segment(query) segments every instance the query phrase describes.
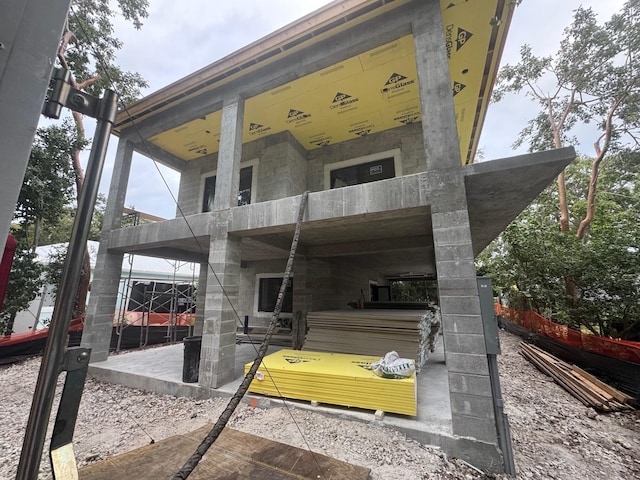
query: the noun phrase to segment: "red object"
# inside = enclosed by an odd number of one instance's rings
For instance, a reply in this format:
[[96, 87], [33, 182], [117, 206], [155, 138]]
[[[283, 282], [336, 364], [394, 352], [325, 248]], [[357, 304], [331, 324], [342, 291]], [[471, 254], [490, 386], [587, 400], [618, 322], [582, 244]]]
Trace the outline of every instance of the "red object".
[[[38, 330], [34, 330], [22, 333], [14, 334], [0, 337], [0, 348], [4, 347], [41, 339], [46, 340], [50, 329], [46, 327]], [[70, 320], [69, 332], [83, 331], [84, 323], [83, 318], [78, 318]]]
[[591, 335], [587, 335], [562, 325], [557, 324], [532, 311], [518, 311], [496, 304], [495, 309], [497, 315], [502, 316], [532, 332], [557, 340], [563, 343], [583, 350], [617, 359], [636, 363], [640, 363], [640, 342], [613, 339]]
[[8, 235], [5, 246], [1, 264], [0, 265], [0, 312], [2, 309], [5, 295], [8, 283], [15, 251], [17, 246], [17, 243], [12, 235]]

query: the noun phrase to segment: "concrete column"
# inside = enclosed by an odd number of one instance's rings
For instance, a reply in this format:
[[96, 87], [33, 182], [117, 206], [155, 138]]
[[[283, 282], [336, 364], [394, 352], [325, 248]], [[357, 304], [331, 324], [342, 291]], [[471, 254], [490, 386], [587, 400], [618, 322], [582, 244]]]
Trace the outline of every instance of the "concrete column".
[[202, 346], [199, 375], [199, 384], [206, 388], [217, 388], [228, 383], [234, 379], [235, 348], [236, 330], [239, 323], [234, 306], [238, 304], [241, 253], [240, 238], [228, 235], [225, 215], [221, 214], [215, 224], [211, 237], [209, 253], [209, 265], [206, 282]]
[[239, 177], [242, 148], [242, 135], [244, 112], [244, 100], [240, 98], [234, 98], [224, 102], [221, 123], [220, 146], [218, 156], [218, 162], [214, 202], [214, 210], [223, 210], [237, 206], [238, 202], [237, 196], [239, 189]]
[[91, 362], [105, 361], [108, 356], [114, 315], [117, 304], [118, 292], [122, 271], [123, 253], [114, 253], [107, 251], [110, 230], [121, 227], [121, 221], [130, 171], [133, 152], [133, 146], [125, 137], [121, 137], [118, 144], [107, 204], [105, 210], [102, 233], [93, 277], [92, 286], [82, 339], [82, 346], [92, 348]]
[[479, 300], [464, 183], [446, 49], [439, 1], [431, 0], [424, 2], [417, 12], [413, 27], [421, 102], [423, 134], [428, 172], [433, 180], [429, 194], [432, 201], [431, 209], [437, 274], [444, 335], [445, 355], [448, 371], [453, 433], [493, 444], [497, 443], [497, 436]]
[[0, 247], [4, 247], [23, 180], [46, 91], [50, 78], [70, 0], [10, 0], [2, 2], [0, 21], [0, 144], [2, 148], [0, 187]]
[[203, 335], [204, 317], [206, 298], [207, 276], [208, 278], [209, 268], [208, 263], [200, 263], [196, 304], [196, 314], [193, 332], [194, 335]]
[[116, 229], [121, 227], [122, 213], [125, 204], [125, 200], [131, 168], [134, 145], [125, 137], [121, 136], [118, 143], [107, 201], [103, 222], [102, 233], [107, 233], [111, 230]]

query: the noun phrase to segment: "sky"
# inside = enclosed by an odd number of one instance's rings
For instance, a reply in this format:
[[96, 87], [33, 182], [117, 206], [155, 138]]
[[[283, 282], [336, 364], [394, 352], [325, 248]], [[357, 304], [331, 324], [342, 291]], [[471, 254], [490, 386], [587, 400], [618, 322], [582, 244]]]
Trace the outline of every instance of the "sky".
[[[139, 72], [150, 84], [143, 94], [149, 94], [245, 46], [330, 2], [325, 0], [236, 0], [232, 1], [190, 0], [179, 2], [172, 0], [151, 0], [149, 15], [141, 30], [137, 31], [120, 19], [116, 21], [115, 32], [125, 46], [118, 52], [118, 62], [123, 69]], [[573, 12], [578, 6], [591, 7], [602, 23], [622, 6], [624, 0], [524, 0], [514, 13], [501, 64], [517, 64], [521, 45], [530, 44], [535, 55], [550, 55], [557, 51], [563, 29], [570, 24]], [[537, 112], [535, 105], [525, 97], [513, 95], [498, 103], [490, 105], [479, 145], [485, 161], [526, 153], [526, 146], [514, 151], [511, 147], [518, 133]], [[176, 198], [179, 174], [160, 165], [161, 176], [153, 161], [135, 154], [130, 178], [146, 181], [130, 181], [125, 204], [147, 213], [167, 218], [175, 217], [175, 203], [167, 189], [165, 181]], [[107, 194], [118, 139], [112, 136], [103, 174], [100, 191]], [[579, 152], [589, 154], [594, 135], [586, 130], [579, 136], [585, 140], [578, 148]]]

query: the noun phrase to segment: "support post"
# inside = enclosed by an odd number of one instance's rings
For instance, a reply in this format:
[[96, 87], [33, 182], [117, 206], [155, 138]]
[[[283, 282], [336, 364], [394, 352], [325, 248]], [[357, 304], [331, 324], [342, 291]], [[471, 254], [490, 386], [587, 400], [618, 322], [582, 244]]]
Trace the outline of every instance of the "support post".
[[[108, 89], [101, 101], [84, 94], [84, 99], [94, 112], [98, 120], [84, 184], [79, 198], [77, 211], [52, 318], [31, 408], [16, 478], [20, 480], [29, 480], [37, 478], [43, 446], [54, 397], [58, 376], [64, 368], [63, 360], [67, 351], [66, 346], [67, 334], [73, 310], [73, 303], [81, 272], [84, 254], [109, 139], [117, 110], [117, 95]], [[74, 95], [73, 101], [77, 104], [78, 98]]]

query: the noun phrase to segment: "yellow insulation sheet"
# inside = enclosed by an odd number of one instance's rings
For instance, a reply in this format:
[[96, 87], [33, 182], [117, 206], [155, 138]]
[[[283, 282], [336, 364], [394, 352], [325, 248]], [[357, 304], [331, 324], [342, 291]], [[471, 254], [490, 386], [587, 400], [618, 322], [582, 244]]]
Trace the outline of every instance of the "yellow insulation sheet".
[[[415, 416], [417, 407], [415, 376], [405, 379], [385, 379], [374, 374], [368, 367], [381, 357], [320, 352], [289, 350], [282, 350], [265, 357], [256, 375], [249, 388], [250, 392], [279, 397], [313, 401], [322, 403], [389, 412]], [[245, 366], [245, 375], [253, 364], [248, 362]]]

